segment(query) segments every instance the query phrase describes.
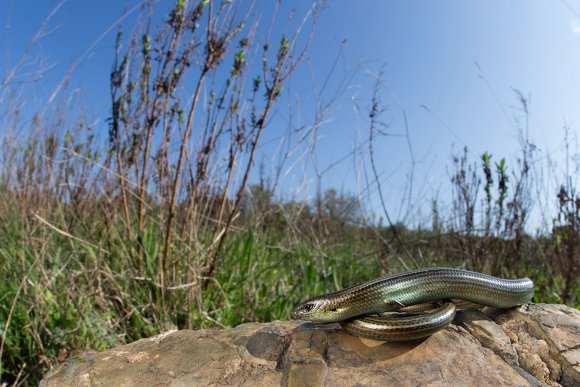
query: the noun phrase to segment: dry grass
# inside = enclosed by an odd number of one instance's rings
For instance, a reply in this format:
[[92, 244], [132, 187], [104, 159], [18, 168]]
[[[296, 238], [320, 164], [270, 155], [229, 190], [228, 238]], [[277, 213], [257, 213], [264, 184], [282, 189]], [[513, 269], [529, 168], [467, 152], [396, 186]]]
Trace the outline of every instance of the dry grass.
[[[250, 7], [242, 9], [239, 2], [200, 2], [192, 5], [180, 0], [159, 29], [146, 22], [135, 27], [131, 36], [118, 35], [111, 80], [111, 114], [107, 139], [101, 139], [83, 117], [81, 107], [68, 104], [57, 110], [41, 112], [26, 121], [18, 95], [8, 79], [3, 83], [1, 105], [5, 137], [0, 152], [0, 379], [16, 385], [36, 384], [46, 370], [83, 348], [103, 349], [175, 328], [225, 327], [245, 322], [286, 318], [292, 306], [307, 295], [331, 290], [409, 267], [447, 265], [464, 267], [508, 277], [528, 275], [537, 282], [536, 301], [563, 302], [579, 306], [578, 243], [580, 203], [572, 181], [567, 179], [559, 193], [553, 234], [533, 238], [524, 232], [532, 193], [528, 146], [524, 142], [521, 160], [510, 176], [505, 160], [492, 164], [491, 154], [482, 155], [481, 164], [470, 163], [467, 153], [455, 157], [453, 167], [454, 204], [452, 214], [441, 214], [434, 203], [434, 225], [430, 231], [413, 231], [398, 223], [382, 227], [366, 222], [356, 199], [332, 190], [321, 192], [314, 204], [279, 200], [273, 184], [250, 184], [257, 150], [285, 83], [303, 60], [316, 24], [317, 5], [302, 19], [295, 20], [291, 36], [260, 35]], [[370, 109], [371, 121], [378, 118], [378, 109]], [[376, 128], [371, 123], [370, 150]]]

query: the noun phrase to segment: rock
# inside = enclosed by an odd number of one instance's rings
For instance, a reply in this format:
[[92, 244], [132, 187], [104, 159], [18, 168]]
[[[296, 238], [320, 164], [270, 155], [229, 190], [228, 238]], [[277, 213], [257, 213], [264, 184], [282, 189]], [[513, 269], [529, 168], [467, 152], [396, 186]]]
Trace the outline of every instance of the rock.
[[580, 385], [580, 311], [561, 305], [526, 305], [514, 310], [495, 315], [494, 319], [506, 333], [510, 339], [514, 348], [518, 354], [522, 367], [535, 377], [544, 383], [551, 384], [558, 382], [564, 385]]
[[162, 385], [183, 386], [217, 384], [231, 385], [290, 386], [370, 386], [374, 385], [437, 386], [493, 385], [500, 386], [580, 385], [580, 311], [561, 305], [533, 304], [508, 310], [460, 311], [452, 325], [426, 339], [407, 342], [386, 343], [358, 338], [343, 332], [338, 324], [316, 326], [302, 321], [276, 321], [269, 323], [248, 323], [228, 330], [172, 331], [103, 352], [86, 351], [69, 359], [46, 375], [40, 386], [93, 386], [104, 385], [127, 386], [145, 386]]

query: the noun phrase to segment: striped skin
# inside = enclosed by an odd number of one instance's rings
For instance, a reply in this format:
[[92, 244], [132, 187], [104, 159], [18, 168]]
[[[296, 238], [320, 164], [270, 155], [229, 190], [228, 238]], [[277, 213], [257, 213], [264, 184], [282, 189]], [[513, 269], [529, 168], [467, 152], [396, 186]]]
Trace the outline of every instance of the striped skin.
[[[486, 306], [501, 308], [513, 307], [530, 301], [534, 290], [533, 282], [527, 278], [512, 280], [502, 279], [479, 273], [464, 270], [447, 268], [430, 268], [382, 277], [338, 291], [312, 298], [298, 305], [292, 312], [292, 318], [317, 322], [339, 322], [358, 316], [392, 311], [418, 304], [441, 300], [458, 299]], [[433, 313], [422, 316], [428, 320], [433, 318]]]
[[418, 339], [428, 336], [444, 328], [451, 323], [455, 315], [456, 307], [453, 302], [446, 302], [440, 306], [430, 310], [430, 312], [406, 316], [366, 316], [353, 318], [339, 322], [341, 326], [346, 332], [356, 336], [375, 340], [388, 341], [400, 341]]

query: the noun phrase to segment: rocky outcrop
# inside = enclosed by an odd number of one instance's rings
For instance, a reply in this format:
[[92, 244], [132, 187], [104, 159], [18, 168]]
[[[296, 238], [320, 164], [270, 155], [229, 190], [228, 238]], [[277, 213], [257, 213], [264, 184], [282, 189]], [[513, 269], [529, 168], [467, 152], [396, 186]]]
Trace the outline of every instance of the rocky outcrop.
[[310, 323], [298, 321], [276, 321], [269, 323], [248, 323], [228, 330], [171, 331], [117, 348], [101, 352], [87, 351], [71, 358], [46, 375], [40, 386], [145, 386], [162, 385], [183, 386], [217, 384], [229, 385], [340, 386], [352, 385], [461, 386], [469, 385], [494, 386], [580, 385], [580, 311], [561, 305], [534, 304], [507, 311], [503, 310], [467, 311], [459, 312], [452, 325], [426, 339], [408, 342], [385, 343], [357, 338], [342, 331], [337, 324], [313, 327]]

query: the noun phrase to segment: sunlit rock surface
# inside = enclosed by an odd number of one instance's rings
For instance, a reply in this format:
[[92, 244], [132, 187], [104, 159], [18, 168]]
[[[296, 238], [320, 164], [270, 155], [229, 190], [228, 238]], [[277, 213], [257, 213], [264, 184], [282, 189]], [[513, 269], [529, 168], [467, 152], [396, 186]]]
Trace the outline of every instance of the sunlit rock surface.
[[580, 311], [561, 305], [535, 304], [509, 310], [466, 311], [458, 313], [454, 324], [426, 339], [411, 342], [389, 343], [360, 339], [343, 332], [337, 324], [313, 327], [310, 323], [295, 321], [244, 324], [228, 330], [172, 331], [103, 352], [87, 351], [71, 358], [45, 376], [40, 386], [184, 386], [218, 384], [224, 385], [271, 386], [366, 386], [385, 385], [408, 386], [477, 386], [580, 385]]

